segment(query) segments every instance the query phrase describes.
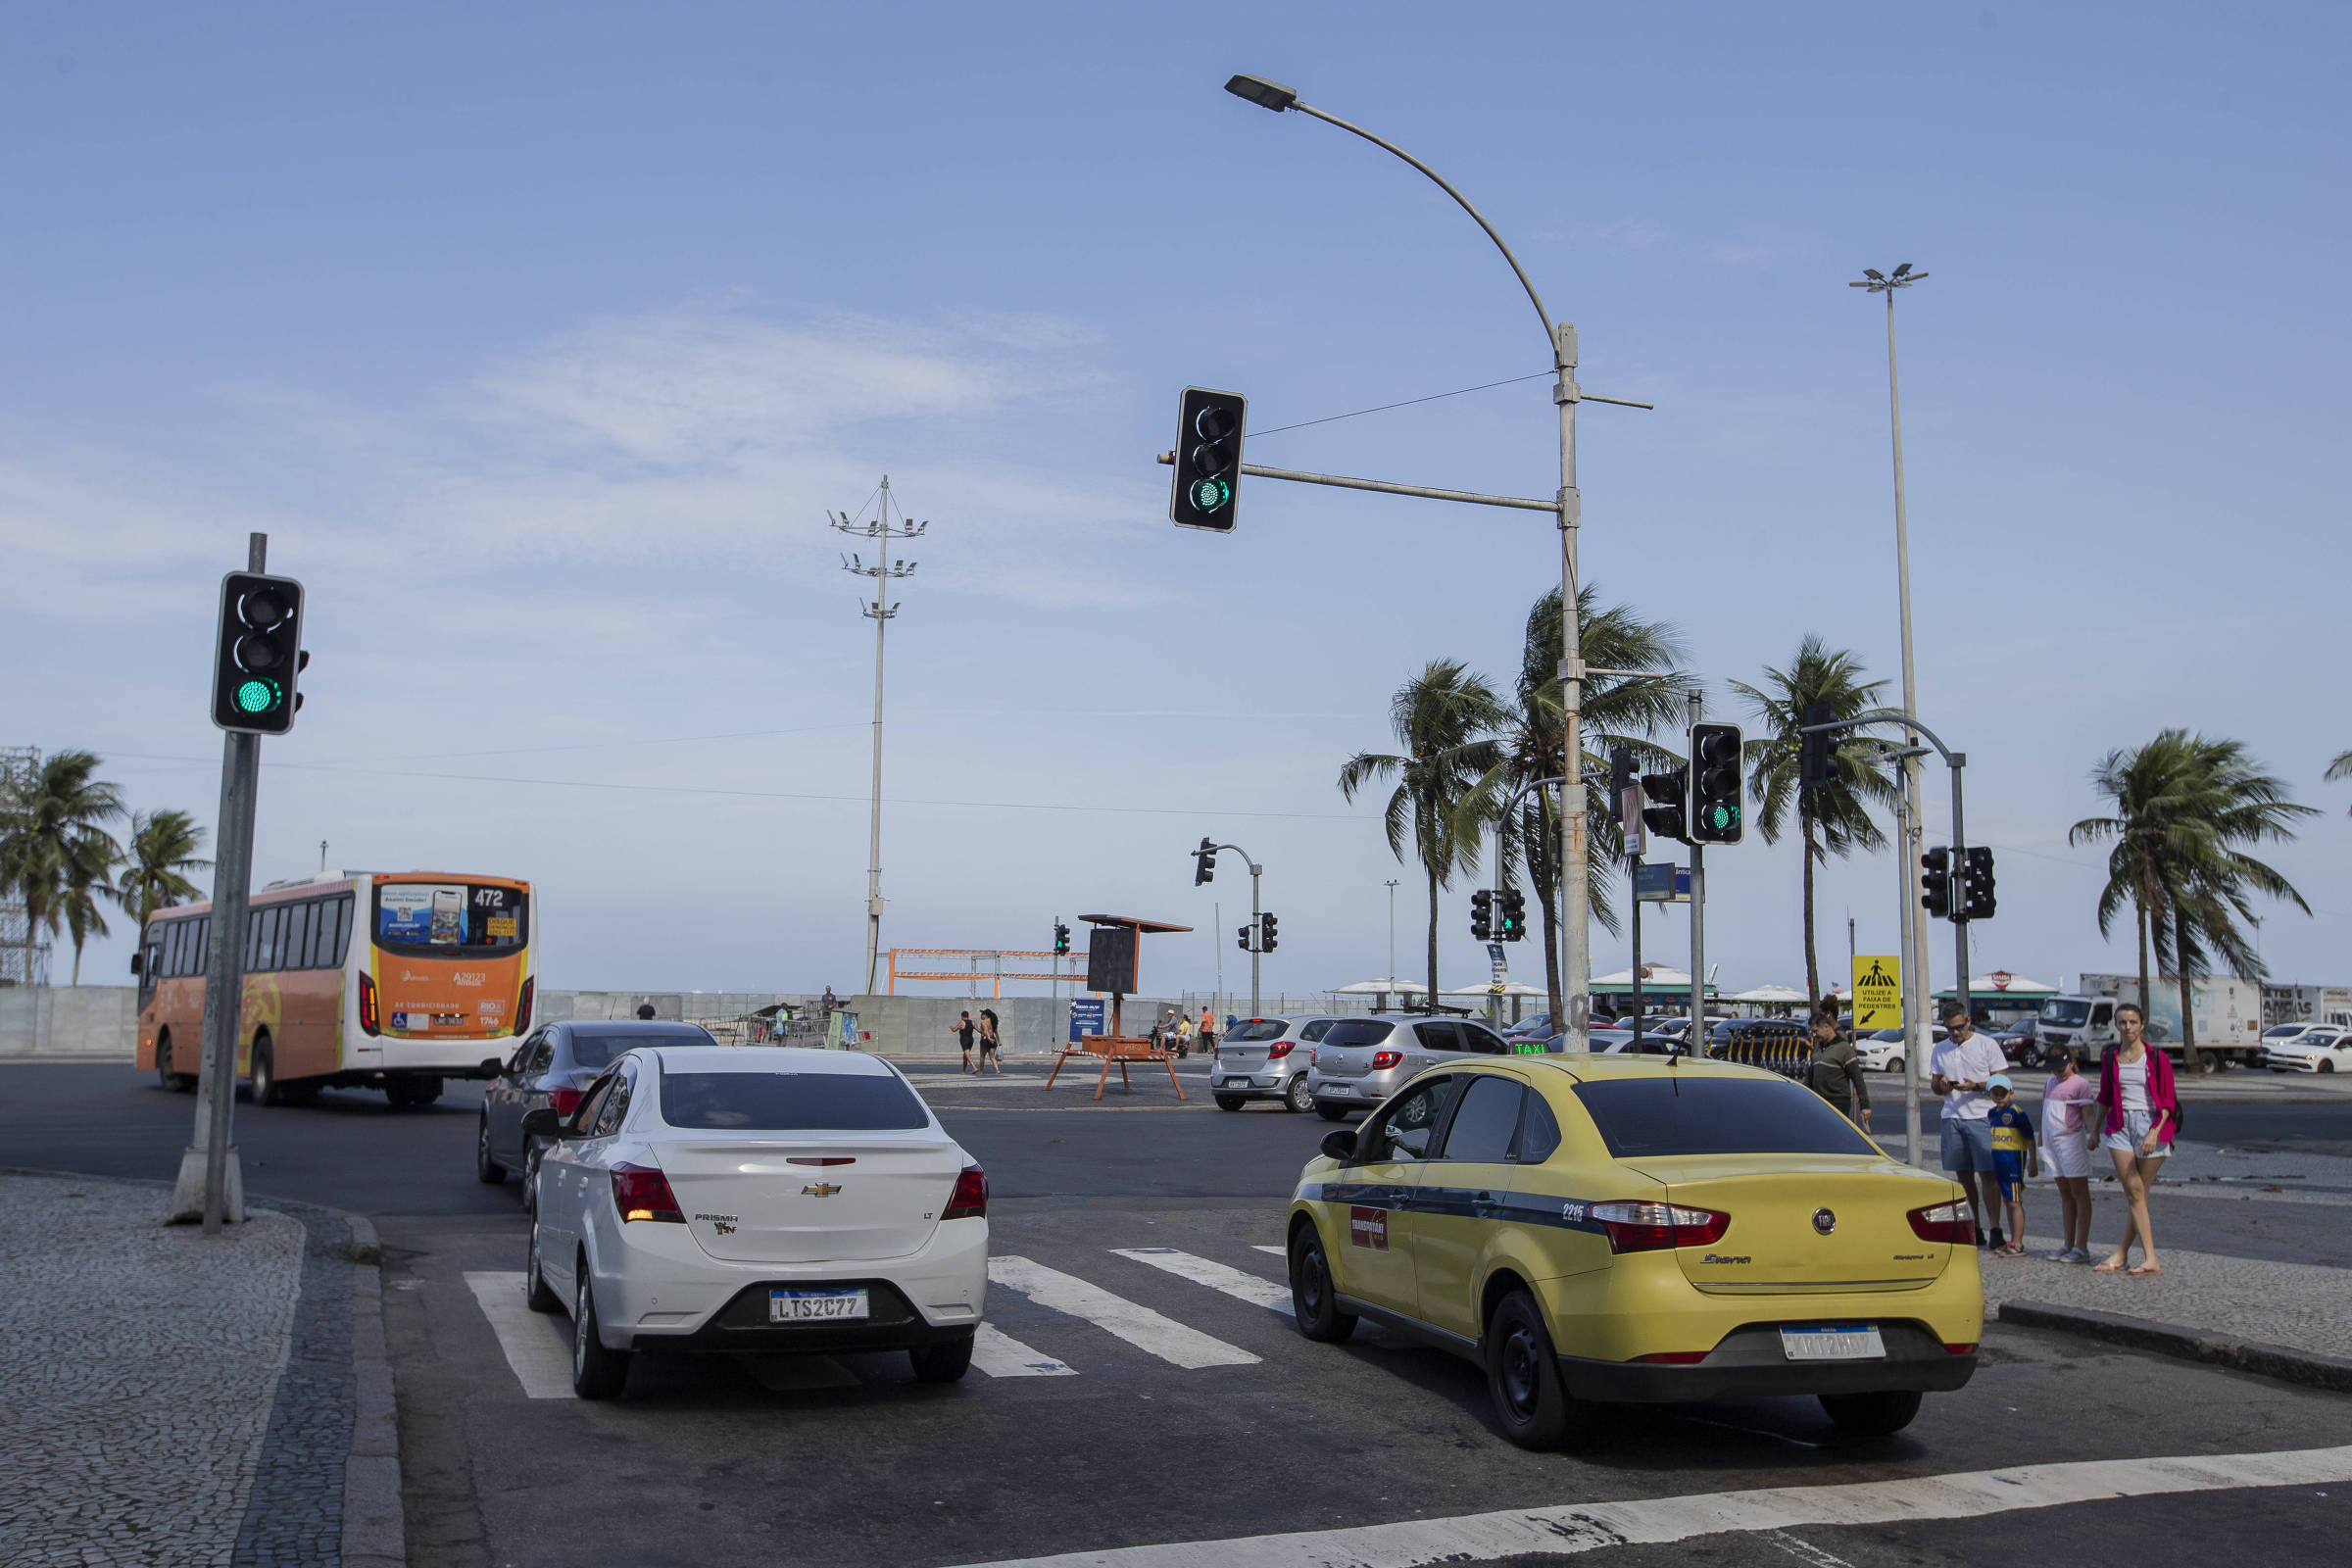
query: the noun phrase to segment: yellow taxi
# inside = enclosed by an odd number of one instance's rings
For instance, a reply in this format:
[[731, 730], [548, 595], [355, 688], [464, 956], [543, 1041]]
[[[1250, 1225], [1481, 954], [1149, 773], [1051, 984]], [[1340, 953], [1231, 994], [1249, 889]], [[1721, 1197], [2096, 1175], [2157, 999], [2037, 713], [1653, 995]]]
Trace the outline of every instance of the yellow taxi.
[[1470, 1059], [1416, 1077], [1353, 1130], [1335, 1130], [1303, 1170], [1288, 1215], [1287, 1250], [1296, 1319], [1308, 1339], [1343, 1342], [1364, 1318], [1479, 1361], [1505, 1436], [1525, 1447], [1553, 1447], [1586, 1423], [1585, 1402], [1666, 1402], [1775, 1395], [1815, 1396], [1840, 1429], [1882, 1435], [1909, 1424], [1925, 1392], [1958, 1390], [1974, 1374], [1984, 1312], [1971, 1208], [1956, 1183], [1893, 1160], [1811, 1090], [1770, 1072], [1719, 1061], [1605, 1056]]

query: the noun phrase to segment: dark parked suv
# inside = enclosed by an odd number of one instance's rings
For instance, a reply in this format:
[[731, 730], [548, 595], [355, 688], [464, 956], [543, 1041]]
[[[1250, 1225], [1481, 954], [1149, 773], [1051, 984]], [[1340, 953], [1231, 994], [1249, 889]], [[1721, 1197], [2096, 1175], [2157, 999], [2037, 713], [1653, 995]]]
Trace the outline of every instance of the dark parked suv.
[[578, 1105], [582, 1092], [620, 1054], [640, 1046], [716, 1045], [716, 1041], [700, 1026], [686, 1022], [628, 1021], [569, 1021], [545, 1024], [524, 1038], [486, 1089], [477, 1136], [477, 1179], [486, 1184], [501, 1184], [510, 1170], [523, 1175], [524, 1205], [534, 1204], [536, 1167], [548, 1140], [525, 1138], [520, 1125], [525, 1112], [545, 1105], [567, 1117]]

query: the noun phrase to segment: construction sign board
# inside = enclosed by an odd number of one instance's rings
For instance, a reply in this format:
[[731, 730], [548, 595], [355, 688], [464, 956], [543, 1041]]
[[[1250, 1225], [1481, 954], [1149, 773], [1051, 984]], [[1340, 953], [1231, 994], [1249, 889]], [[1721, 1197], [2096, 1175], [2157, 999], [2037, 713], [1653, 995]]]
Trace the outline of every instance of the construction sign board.
[[1896, 956], [1856, 956], [1852, 960], [1852, 985], [1853, 1012], [1852, 1025], [1857, 1035], [1873, 1030], [1902, 1026], [1902, 991], [1900, 958]]

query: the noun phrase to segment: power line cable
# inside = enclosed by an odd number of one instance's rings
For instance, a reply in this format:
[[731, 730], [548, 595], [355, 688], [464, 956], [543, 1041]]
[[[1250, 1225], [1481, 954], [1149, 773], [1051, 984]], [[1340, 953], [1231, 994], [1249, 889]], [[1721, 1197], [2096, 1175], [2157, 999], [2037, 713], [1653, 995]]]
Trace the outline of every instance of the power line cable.
[[1267, 429], [1248, 432], [1250, 437], [1259, 437], [1392, 410], [1552, 375], [1554, 370], [1545, 370], [1527, 375], [1491, 382], [1376, 407]]

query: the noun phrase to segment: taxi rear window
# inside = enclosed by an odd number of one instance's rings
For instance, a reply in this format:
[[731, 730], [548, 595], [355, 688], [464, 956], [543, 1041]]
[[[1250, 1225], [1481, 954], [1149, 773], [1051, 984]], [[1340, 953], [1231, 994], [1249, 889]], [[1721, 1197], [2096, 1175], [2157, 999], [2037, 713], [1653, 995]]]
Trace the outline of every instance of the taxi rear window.
[[1579, 1083], [1574, 1090], [1615, 1158], [1716, 1154], [1875, 1154], [1880, 1152], [1855, 1127], [1809, 1089], [1790, 1082], [1758, 1079], [1664, 1076]]

